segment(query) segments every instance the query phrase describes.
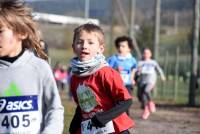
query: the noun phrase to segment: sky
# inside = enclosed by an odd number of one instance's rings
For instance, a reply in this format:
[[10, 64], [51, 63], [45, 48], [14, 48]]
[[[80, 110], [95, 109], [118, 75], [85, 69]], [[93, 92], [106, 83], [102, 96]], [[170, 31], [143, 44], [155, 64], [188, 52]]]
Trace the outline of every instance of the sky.
[[24, 0], [28, 2], [41, 1], [56, 1], [54, 0]]

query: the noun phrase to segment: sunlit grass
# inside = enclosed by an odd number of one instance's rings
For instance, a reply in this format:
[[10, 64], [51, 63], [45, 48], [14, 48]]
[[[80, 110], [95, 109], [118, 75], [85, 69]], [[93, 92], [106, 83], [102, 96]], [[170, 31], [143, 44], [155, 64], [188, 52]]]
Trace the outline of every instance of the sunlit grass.
[[64, 130], [63, 134], [69, 134], [69, 128], [70, 124], [75, 112], [75, 107], [76, 107], [75, 103], [71, 100], [70, 101], [67, 97], [67, 93], [65, 92], [60, 92], [61, 99], [62, 101], [62, 105], [63, 105], [65, 110], [64, 115]]
[[75, 106], [74, 102], [64, 99], [63, 98], [62, 103], [63, 105], [65, 110], [64, 115], [64, 130], [63, 134], [69, 134], [69, 130], [68, 132], [70, 124], [74, 114], [75, 110]]
[[70, 60], [73, 56], [73, 52], [72, 49], [60, 49], [50, 48], [49, 51], [49, 56], [51, 59], [51, 65], [52, 67], [57, 63], [55, 62], [59, 62], [63, 64], [67, 64], [68, 65]]

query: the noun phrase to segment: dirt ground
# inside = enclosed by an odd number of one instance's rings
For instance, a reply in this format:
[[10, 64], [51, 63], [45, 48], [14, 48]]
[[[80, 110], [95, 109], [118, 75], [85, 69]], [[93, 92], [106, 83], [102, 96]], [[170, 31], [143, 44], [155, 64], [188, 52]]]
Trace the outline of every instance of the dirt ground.
[[135, 122], [135, 127], [131, 129], [130, 130], [131, 134], [200, 134], [200, 108], [189, 108], [184, 106], [180, 106], [161, 104], [157, 104], [157, 110], [156, 112], [151, 114], [149, 118], [146, 120], [141, 119], [142, 110], [139, 109], [139, 104], [135, 103], [131, 106], [130, 115], [134, 120]]
[[[133, 105], [131, 106], [130, 113], [131, 118], [134, 119], [135, 123], [135, 127], [130, 129], [130, 133], [133, 134], [200, 134], [200, 108], [190, 108], [185, 106], [177, 105], [169, 105], [169, 103], [164, 103], [160, 104], [159, 105], [157, 101], [156, 104], [157, 109], [156, 112], [151, 114], [149, 118], [146, 120], [141, 119], [142, 111], [140, 108], [140, 104], [137, 100], [133, 100]], [[60, 98], [65, 98], [66, 96], [62, 94]], [[65, 99], [64, 102], [68, 102]]]

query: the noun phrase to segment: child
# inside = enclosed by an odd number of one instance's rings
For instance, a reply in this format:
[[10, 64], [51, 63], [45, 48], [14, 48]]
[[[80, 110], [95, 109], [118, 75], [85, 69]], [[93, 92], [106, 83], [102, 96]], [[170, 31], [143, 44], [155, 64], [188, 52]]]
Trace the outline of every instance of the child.
[[35, 22], [32, 19], [30, 9], [22, 1], [16, 0], [1, 0], [0, 3], [0, 133], [9, 134], [62, 134], [63, 126], [63, 113], [64, 111], [62, 106], [54, 78], [51, 69], [49, 65], [45, 60], [47, 60], [47, 57], [41, 48]]
[[60, 62], [56, 62], [55, 67], [53, 69], [54, 76], [58, 89], [60, 90], [62, 86], [61, 85], [62, 74], [61, 70], [62, 64]]
[[157, 79], [156, 72], [157, 70], [160, 75], [161, 75], [161, 78], [164, 82], [165, 78], [164, 74], [163, 72], [159, 65], [156, 61], [151, 59], [152, 53], [151, 55], [151, 51], [149, 48], [145, 48], [143, 52], [143, 60], [138, 63], [137, 77], [138, 89], [138, 96], [139, 100], [141, 103], [141, 108], [145, 110], [144, 111], [142, 117], [143, 119], [147, 119], [149, 117], [150, 113], [151, 112], [155, 112], [156, 110], [155, 105], [151, 98], [150, 93], [154, 88], [156, 83], [156, 77]]
[[105, 45], [104, 40], [104, 34], [102, 30], [99, 26], [92, 24], [87, 23], [78, 27], [74, 30], [73, 46], [74, 53], [78, 56], [71, 60], [72, 74], [71, 78], [70, 87], [73, 97], [77, 105], [76, 111], [71, 123], [69, 131], [72, 134], [80, 133], [85, 134], [105, 134], [109, 133], [120, 134], [129, 134], [128, 129], [134, 125], [133, 121], [128, 117], [125, 111], [129, 108], [132, 103], [132, 99], [130, 95], [126, 89], [123, 85], [123, 82], [119, 74], [114, 70], [108, 66], [103, 53]]
[[[131, 95], [133, 94], [133, 85], [135, 85], [134, 75], [136, 70], [137, 64], [136, 59], [132, 56], [131, 52], [133, 49], [133, 43], [131, 38], [126, 36], [119, 36], [115, 41], [115, 46], [118, 52], [118, 53], [114, 55], [109, 58], [108, 57], [108, 62], [110, 66], [119, 72], [121, 76], [125, 86], [128, 90]], [[127, 114], [129, 114], [129, 111], [131, 110], [127, 110]]]
[[131, 38], [126, 36], [120, 36], [122, 37], [118, 37], [115, 41], [115, 46], [118, 52], [118, 54], [116, 54], [108, 58], [108, 62], [111, 67], [117, 70], [120, 74], [124, 83], [130, 94], [132, 94], [133, 88], [132, 86], [135, 85], [134, 75], [136, 70], [137, 64], [137, 63], [136, 59], [132, 56], [131, 52], [133, 49], [133, 43]]

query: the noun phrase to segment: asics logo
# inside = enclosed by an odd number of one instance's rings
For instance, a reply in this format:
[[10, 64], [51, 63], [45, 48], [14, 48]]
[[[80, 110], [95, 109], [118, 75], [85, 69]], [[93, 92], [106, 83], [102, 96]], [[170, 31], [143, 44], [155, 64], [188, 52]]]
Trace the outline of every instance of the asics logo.
[[5, 109], [7, 111], [13, 111], [17, 110], [18, 111], [23, 110], [21, 111], [25, 110], [29, 110], [33, 108], [32, 104], [32, 100], [15, 101], [6, 101], [6, 99], [0, 99], [0, 112]]
[[6, 100], [4, 99], [0, 99], [0, 112], [5, 108], [6, 104]]

